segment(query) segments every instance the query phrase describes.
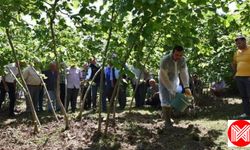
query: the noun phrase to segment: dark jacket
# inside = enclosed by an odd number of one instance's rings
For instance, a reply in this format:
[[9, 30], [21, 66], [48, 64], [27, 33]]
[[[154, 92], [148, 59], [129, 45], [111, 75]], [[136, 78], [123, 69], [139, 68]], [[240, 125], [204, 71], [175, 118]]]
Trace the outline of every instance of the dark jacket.
[[[92, 72], [91, 73], [90, 79], [92, 80], [96, 72], [98, 71], [99, 67], [95, 66], [97, 65], [90, 64], [89, 67], [90, 67]], [[100, 76], [101, 72], [100, 71], [94, 81], [95, 83], [99, 84], [100, 82]]]
[[45, 70], [47, 71], [43, 71], [43, 74], [48, 78], [44, 80], [45, 84], [46, 84], [47, 90], [52, 91], [56, 91], [57, 76], [57, 73], [55, 72], [50, 71], [52, 70]]

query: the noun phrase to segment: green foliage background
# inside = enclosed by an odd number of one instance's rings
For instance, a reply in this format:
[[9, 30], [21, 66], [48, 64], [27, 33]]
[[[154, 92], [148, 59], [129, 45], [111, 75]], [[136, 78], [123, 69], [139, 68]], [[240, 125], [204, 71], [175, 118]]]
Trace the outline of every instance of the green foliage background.
[[[153, 73], [157, 74], [160, 59], [164, 54], [168, 53], [172, 50], [173, 46], [179, 44], [184, 46], [186, 50], [186, 56], [188, 60], [189, 68], [191, 74], [198, 74], [204, 81], [209, 82], [223, 78], [232, 86], [233, 73], [230, 66], [233, 55], [236, 49], [234, 42], [235, 35], [243, 34], [249, 36], [250, 30], [250, 0], [208, 0], [204, 1], [198, 0], [60, 0], [56, 8], [56, 16], [55, 25], [56, 31], [57, 50], [61, 61], [68, 63], [75, 63], [81, 66], [92, 56], [96, 56], [102, 62], [104, 49], [110, 26], [114, 27], [113, 28], [108, 57], [117, 67], [121, 67], [122, 62], [125, 58], [126, 52], [134, 45], [127, 63], [140, 67], [144, 67]], [[20, 60], [31, 62], [38, 59], [42, 64], [40, 69], [45, 69], [48, 63], [54, 60], [54, 55], [51, 47], [51, 36], [49, 30], [49, 19], [51, 15], [51, 6], [54, 2], [50, 0], [6, 0], [1, 2], [0, 7], [0, 70], [3, 74], [3, 66], [8, 63], [13, 62], [12, 54], [6, 38], [5, 29], [10, 28], [15, 47], [18, 51], [18, 56]], [[114, 8], [114, 21], [110, 21], [112, 8]], [[236, 10], [229, 9], [229, 5], [235, 3]], [[115, 58], [111, 57], [114, 53], [118, 56]]]

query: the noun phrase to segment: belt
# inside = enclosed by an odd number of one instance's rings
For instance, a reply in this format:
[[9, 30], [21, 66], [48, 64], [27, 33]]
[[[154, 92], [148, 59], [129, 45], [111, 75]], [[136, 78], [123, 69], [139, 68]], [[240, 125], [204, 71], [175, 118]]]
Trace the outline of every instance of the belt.
[[42, 85], [26, 85], [29, 86], [34, 86], [37, 87]]
[[9, 84], [14, 84], [14, 82], [5, 82]]

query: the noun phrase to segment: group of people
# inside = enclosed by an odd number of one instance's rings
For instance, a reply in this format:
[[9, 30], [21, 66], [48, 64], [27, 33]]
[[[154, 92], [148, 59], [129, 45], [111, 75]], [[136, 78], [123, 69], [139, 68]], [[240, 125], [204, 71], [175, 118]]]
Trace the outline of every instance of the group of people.
[[[59, 76], [60, 95], [60, 99], [67, 112], [71, 107], [71, 112], [75, 112], [77, 107], [77, 100], [79, 96], [81, 102], [86, 94], [86, 98], [84, 106], [84, 109], [91, 109], [96, 110], [97, 104], [97, 96], [100, 88], [101, 76], [100, 66], [97, 63], [94, 57], [89, 60], [89, 63], [84, 64], [82, 68], [79, 68], [75, 65], [66, 66], [65, 62], [61, 64], [60, 74], [58, 76], [58, 68], [55, 62], [50, 63], [48, 70], [40, 71], [34, 65], [30, 64], [25, 67], [24, 62], [18, 64], [25, 69], [21, 69], [23, 78], [27, 85], [34, 107], [36, 111], [44, 111], [44, 97], [50, 98], [51, 102], [47, 104], [48, 111], [52, 111], [52, 106], [56, 111], [60, 111], [60, 105], [56, 102], [57, 79]], [[160, 106], [158, 86], [155, 80], [149, 77], [149, 74], [144, 71], [138, 74], [139, 69], [132, 67], [131, 71], [135, 74], [135, 78], [128, 78], [126, 74], [121, 76], [118, 93], [118, 103], [121, 110], [125, 109], [127, 101], [127, 88], [130, 80], [133, 87], [137, 91], [135, 97], [135, 107], [141, 107], [145, 104], [156, 106]], [[14, 110], [16, 99], [16, 92], [17, 80], [20, 76], [18, 70], [17, 63], [12, 63], [5, 66], [5, 75], [2, 76], [0, 88], [0, 110], [5, 98], [7, 92], [10, 100], [9, 107], [9, 115], [14, 117]], [[103, 71], [103, 92], [101, 100], [102, 108], [103, 113], [107, 111], [107, 102], [111, 103], [112, 107], [111, 99], [115, 86], [120, 75], [120, 70], [114, 67], [110, 61]], [[26, 111], [30, 113], [31, 109], [30, 104], [26, 96]], [[91, 81], [93, 81], [88, 92], [87, 90]], [[144, 101], [147, 97], [147, 102]]]
[[[192, 93], [190, 89], [188, 68], [184, 56], [184, 48], [181, 46], [175, 46], [171, 53], [164, 56], [163, 57], [160, 62], [160, 68], [158, 77], [159, 85], [145, 69], [139, 69], [135, 67], [130, 67], [130, 69], [134, 74], [134, 78], [130, 78], [123, 73], [119, 87], [118, 100], [120, 109], [124, 109], [126, 107], [127, 87], [130, 80], [135, 93], [135, 107], [141, 108], [145, 105], [151, 105], [162, 109], [162, 116], [165, 121], [165, 126], [168, 127], [172, 126], [171, 117], [171, 110], [172, 112], [171, 102], [180, 88], [180, 83], [182, 86], [181, 91], [188, 96], [192, 96]], [[98, 90], [100, 87], [101, 73], [100, 68], [97, 64], [95, 58], [92, 58], [88, 64], [84, 64], [82, 70], [74, 65], [67, 67], [64, 64], [60, 76], [60, 81], [61, 99], [67, 111], [70, 103], [72, 113], [75, 112], [76, 108], [78, 94], [81, 93], [83, 98], [86, 93], [87, 97], [85, 104], [85, 109], [96, 109], [97, 97]], [[233, 63], [233, 67], [235, 71], [235, 77], [243, 102], [244, 113], [240, 117], [250, 116], [250, 48], [247, 44], [245, 37], [240, 36], [235, 39], [236, 45], [238, 49], [234, 56]], [[44, 88], [42, 88], [41, 78], [33, 66], [28, 66], [23, 71], [23, 76], [27, 84], [36, 110], [41, 112], [43, 109], [43, 98]], [[10, 115], [14, 115], [15, 97], [15, 88], [16, 84], [14, 76], [18, 76], [18, 71], [14, 63], [6, 66], [7, 69], [5, 74], [2, 79], [1, 84], [0, 107], [5, 98], [5, 93], [8, 92], [10, 100], [10, 105], [9, 109]], [[120, 74], [120, 70], [114, 67], [111, 62], [104, 68], [104, 77], [103, 92], [101, 100], [103, 113], [107, 111], [107, 99], [110, 102], [113, 91]], [[41, 73], [45, 75], [44, 83], [45, 82], [52, 104], [56, 110], [60, 110], [60, 108], [55, 101], [56, 97], [57, 79], [57, 67], [55, 63], [51, 63], [49, 69]], [[197, 76], [193, 76], [195, 85], [201, 85], [201, 83]], [[94, 82], [91, 86], [91, 90], [87, 93], [87, 89], [90, 80]], [[192, 92], [201, 93], [200, 88], [192, 88]], [[48, 106], [48, 110], [51, 111], [51, 106]], [[29, 107], [27, 103], [27, 111]]]

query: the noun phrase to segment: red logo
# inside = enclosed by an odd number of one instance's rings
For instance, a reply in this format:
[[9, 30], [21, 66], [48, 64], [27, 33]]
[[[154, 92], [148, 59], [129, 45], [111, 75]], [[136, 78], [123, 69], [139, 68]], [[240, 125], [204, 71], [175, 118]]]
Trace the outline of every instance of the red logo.
[[228, 137], [230, 141], [228, 144], [230, 146], [244, 147], [249, 145], [250, 143], [250, 122], [246, 120], [229, 120]]

